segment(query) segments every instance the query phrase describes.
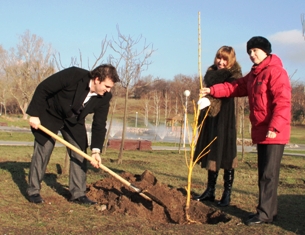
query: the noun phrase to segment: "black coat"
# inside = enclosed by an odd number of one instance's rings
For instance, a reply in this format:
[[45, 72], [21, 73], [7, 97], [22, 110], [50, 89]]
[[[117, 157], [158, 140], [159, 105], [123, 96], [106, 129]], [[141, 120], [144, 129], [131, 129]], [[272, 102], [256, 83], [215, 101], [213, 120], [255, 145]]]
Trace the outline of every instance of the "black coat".
[[[218, 170], [221, 168], [226, 169], [230, 169], [234, 168], [237, 162], [236, 156], [237, 152], [236, 139], [236, 128], [235, 109], [234, 98], [223, 98], [219, 99], [211, 98], [211, 110], [216, 108], [216, 111], [210, 111], [204, 122], [200, 133], [198, 139], [194, 155], [194, 159], [196, 159], [202, 150], [217, 136], [217, 138], [210, 147], [210, 148], [205, 151], [211, 150], [209, 154], [204, 156], [199, 162], [201, 166], [214, 171]], [[204, 76], [204, 82], [207, 87], [209, 87], [215, 84], [226, 82], [230, 82], [242, 76], [240, 67], [237, 62], [230, 70], [225, 69], [217, 70], [216, 66], [211, 66]], [[201, 110], [199, 115], [198, 124], [201, 123], [206, 113], [208, 108]]]
[[[107, 92], [102, 96], [92, 96], [84, 108], [82, 108], [82, 103], [89, 91], [89, 83], [91, 78], [88, 71], [77, 67], [72, 67], [54, 74], [49, 77], [40, 83], [37, 87], [27, 110], [27, 115], [39, 117], [42, 125], [56, 133], [64, 126], [69, 130], [74, 140], [78, 143], [82, 150], [86, 149], [88, 145], [85, 123], [85, 118], [89, 113], [94, 113], [93, 118], [92, 127], [91, 148], [97, 148], [102, 149], [106, 131], [106, 124], [109, 107], [109, 103], [112, 96], [111, 93]], [[37, 142], [43, 145], [50, 137], [41, 131], [31, 128]]]

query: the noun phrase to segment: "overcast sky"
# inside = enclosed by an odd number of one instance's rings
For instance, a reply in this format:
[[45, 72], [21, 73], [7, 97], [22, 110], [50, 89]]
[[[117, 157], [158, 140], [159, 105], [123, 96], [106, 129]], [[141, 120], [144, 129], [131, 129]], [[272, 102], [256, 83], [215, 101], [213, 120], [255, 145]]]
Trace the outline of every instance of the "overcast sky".
[[305, 82], [305, 41], [302, 33], [301, 14], [305, 12], [305, 0], [260, 0], [252, 1], [242, 0], [220, 1], [194, 0], [74, 0], [9, 0], [0, 0], [0, 19], [1, 39], [0, 44], [6, 49], [15, 48], [19, 41], [19, 37], [27, 30], [43, 39], [46, 44], [51, 44], [54, 50], [60, 52], [64, 66], [69, 66], [72, 57], [78, 56], [81, 50], [83, 59], [93, 64], [94, 56], [99, 53], [101, 42], [107, 34], [107, 39], [117, 38], [117, 31], [115, 27], [119, 26], [121, 33], [136, 38], [140, 35], [157, 50], [151, 57], [153, 64], [141, 75], [150, 75], [166, 79], [172, 79], [176, 74], [198, 75], [198, 11], [201, 15], [201, 25], [202, 71], [212, 64], [217, 49], [223, 45], [233, 46], [237, 53], [237, 60], [241, 64], [244, 75], [250, 70], [251, 64], [245, 49], [247, 41], [253, 36], [264, 36], [271, 42], [273, 53], [279, 55], [289, 75], [297, 71], [293, 77], [294, 80], [300, 80]]

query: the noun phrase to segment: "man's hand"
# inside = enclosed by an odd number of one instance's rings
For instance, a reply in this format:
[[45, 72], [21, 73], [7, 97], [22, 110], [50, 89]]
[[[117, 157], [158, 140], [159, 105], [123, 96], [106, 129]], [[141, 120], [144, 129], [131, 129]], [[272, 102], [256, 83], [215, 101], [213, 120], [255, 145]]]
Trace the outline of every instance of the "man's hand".
[[91, 156], [92, 156], [92, 161], [90, 162], [92, 166], [96, 168], [100, 168], [101, 160], [100, 153], [97, 152], [93, 152]]
[[32, 128], [37, 129], [38, 129], [38, 127], [41, 123], [39, 117], [30, 117], [29, 119], [29, 123]]
[[200, 91], [200, 97], [205, 97], [205, 96], [210, 94], [210, 88], [201, 88]]

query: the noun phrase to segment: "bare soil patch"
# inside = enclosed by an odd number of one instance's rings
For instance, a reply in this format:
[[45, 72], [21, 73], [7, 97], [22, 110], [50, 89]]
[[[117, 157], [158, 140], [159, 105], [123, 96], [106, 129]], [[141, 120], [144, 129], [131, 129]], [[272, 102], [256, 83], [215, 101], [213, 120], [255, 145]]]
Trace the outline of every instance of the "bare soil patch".
[[164, 224], [168, 223], [173, 224], [200, 223], [201, 224], [216, 224], [220, 222], [227, 222], [231, 219], [227, 215], [220, 211], [210, 207], [200, 202], [192, 200], [188, 211], [189, 219], [187, 219], [185, 208], [186, 202], [186, 191], [181, 188], [174, 188], [160, 182], [156, 178], [151, 171], [146, 170], [140, 175], [135, 175], [125, 172], [120, 175], [127, 180], [133, 185], [147, 193], [153, 200], [149, 201], [136, 192], [113, 177], [108, 177], [104, 179], [88, 185], [88, 191], [87, 196], [93, 200], [99, 202], [95, 209], [102, 211], [103, 214], [124, 214], [137, 217], [144, 218], [150, 221]]

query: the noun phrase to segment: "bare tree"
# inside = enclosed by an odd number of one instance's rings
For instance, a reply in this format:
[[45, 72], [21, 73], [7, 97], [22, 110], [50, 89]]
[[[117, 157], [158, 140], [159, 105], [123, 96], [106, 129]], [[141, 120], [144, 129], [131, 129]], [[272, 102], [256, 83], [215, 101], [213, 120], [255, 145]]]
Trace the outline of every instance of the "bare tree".
[[109, 123], [107, 132], [106, 137], [104, 143], [104, 147], [102, 153], [105, 154], [106, 154], [107, 149], [107, 145], [109, 138], [112, 126], [113, 118], [114, 114], [116, 110], [117, 100], [117, 96], [114, 96], [114, 98], [111, 102], [111, 115]]
[[141, 100], [144, 100], [141, 102], [143, 102], [144, 118], [144, 124], [147, 128], [148, 127], [149, 121], [149, 115], [150, 105], [149, 107], [150, 99], [150, 95], [149, 93], [144, 95], [143, 96]]
[[159, 126], [160, 118], [161, 106], [160, 108], [161, 97], [160, 93], [158, 91], [154, 91], [153, 94], [153, 100], [154, 108], [153, 106], [155, 118], [154, 119], [155, 125], [156, 127]]
[[173, 93], [175, 96], [177, 104], [177, 112], [180, 113], [184, 113], [184, 109], [183, 111], [182, 108], [184, 104], [184, 97], [183, 93], [186, 88], [185, 84], [187, 84], [185, 80], [184, 81], [185, 76], [181, 74], [174, 76], [174, 79], [171, 84], [172, 89]]
[[132, 37], [121, 34], [119, 28], [117, 27], [118, 34], [118, 38], [112, 42], [110, 42], [110, 46], [115, 53], [119, 56], [118, 59], [112, 58], [111, 61], [116, 61], [117, 67], [118, 72], [121, 80], [121, 84], [124, 89], [125, 87], [125, 105], [123, 119], [123, 127], [122, 134], [121, 145], [118, 157], [118, 163], [121, 164], [122, 162], [123, 151], [126, 132], [127, 121], [128, 101], [129, 94], [133, 85], [136, 84], [139, 78], [142, 71], [146, 70], [151, 63], [149, 59], [154, 51], [152, 44], [146, 44], [146, 40], [144, 40], [144, 44], [138, 52], [138, 45], [142, 39], [142, 35], [135, 39]]
[[34, 34], [32, 34], [27, 30], [20, 38], [20, 42], [17, 46], [17, 50], [11, 49], [8, 57], [9, 59], [4, 69], [6, 74], [12, 82], [11, 93], [16, 100], [23, 115], [23, 119], [27, 119], [26, 110], [35, 90], [36, 86], [45, 78], [50, 75], [54, 73], [54, 68], [51, 60], [52, 50], [51, 45], [46, 45], [43, 40], [43, 39]]
[[149, 76], [142, 77], [136, 82], [132, 89], [134, 94], [134, 98], [139, 99], [146, 95], [147, 94], [152, 90], [153, 90], [153, 85], [157, 80], [158, 79], [154, 79], [152, 75], [147, 75]]
[[[109, 45], [109, 43], [107, 40], [107, 36], [105, 36], [105, 37], [101, 42], [101, 48], [99, 53], [97, 57], [95, 54], [93, 54], [94, 58], [94, 60], [92, 64], [91, 63], [88, 57], [87, 62], [87, 66], [88, 70], [92, 70], [93, 69], [99, 64], [101, 64], [106, 53]], [[84, 68], [83, 65], [83, 58], [81, 50], [79, 48], [79, 55], [78, 59], [76, 56], [71, 57], [71, 60], [69, 66], [68, 64], [68, 67], [75, 66], [82, 68]], [[67, 66], [63, 65], [61, 58], [61, 54], [58, 52], [57, 52], [53, 54], [54, 61], [57, 68], [59, 70], [65, 69]]]
[[167, 123], [167, 118], [169, 117], [171, 109], [170, 111], [170, 103], [171, 105], [170, 101], [169, 92], [167, 91], [165, 91], [164, 98], [164, 117], [165, 121], [164, 123], [166, 127]]
[[293, 124], [299, 123], [302, 124], [304, 120], [305, 116], [305, 89], [304, 84], [303, 84], [299, 82], [295, 82], [293, 83], [292, 84], [292, 98], [291, 96], [292, 102], [292, 118]]
[[11, 96], [10, 89], [10, 85], [11, 83], [9, 79], [6, 75], [2, 75], [1, 73], [0, 78], [0, 107], [1, 111], [0, 115], [4, 114], [5, 117], [7, 114], [7, 103]]
[[[0, 46], [0, 104], [1, 112], [0, 116], [1, 115], [4, 113], [5, 117], [7, 112], [6, 110], [6, 106], [8, 98], [9, 100], [10, 94], [9, 90], [11, 81], [10, 80], [6, 74], [4, 69], [5, 69], [7, 58], [7, 54], [6, 50], [3, 49], [1, 45]], [[3, 111], [5, 112], [2, 112]]]
[[247, 102], [247, 98], [245, 97], [240, 97], [239, 99], [238, 97], [238, 102], [237, 111], [238, 115], [236, 115], [237, 121], [238, 124], [239, 122], [239, 132], [241, 135], [242, 155], [242, 160], [241, 158], [242, 163], [244, 161], [245, 147], [244, 131], [245, 129], [245, 103]]
[[175, 115], [178, 115], [178, 97], [175, 97], [175, 110], [174, 108], [175, 111]]
[[[199, 97], [199, 82], [197, 77], [193, 78], [185, 75], [179, 74], [180, 75], [176, 75], [170, 85], [173, 96], [173, 98], [177, 98], [176, 101], [177, 103], [176, 112], [180, 113], [184, 113], [184, 106], [185, 100], [184, 91], [189, 89], [191, 93], [189, 99], [190, 101], [194, 100], [197, 101]], [[192, 102], [188, 102], [188, 106], [187, 108], [189, 113], [193, 113], [194, 110]]]

